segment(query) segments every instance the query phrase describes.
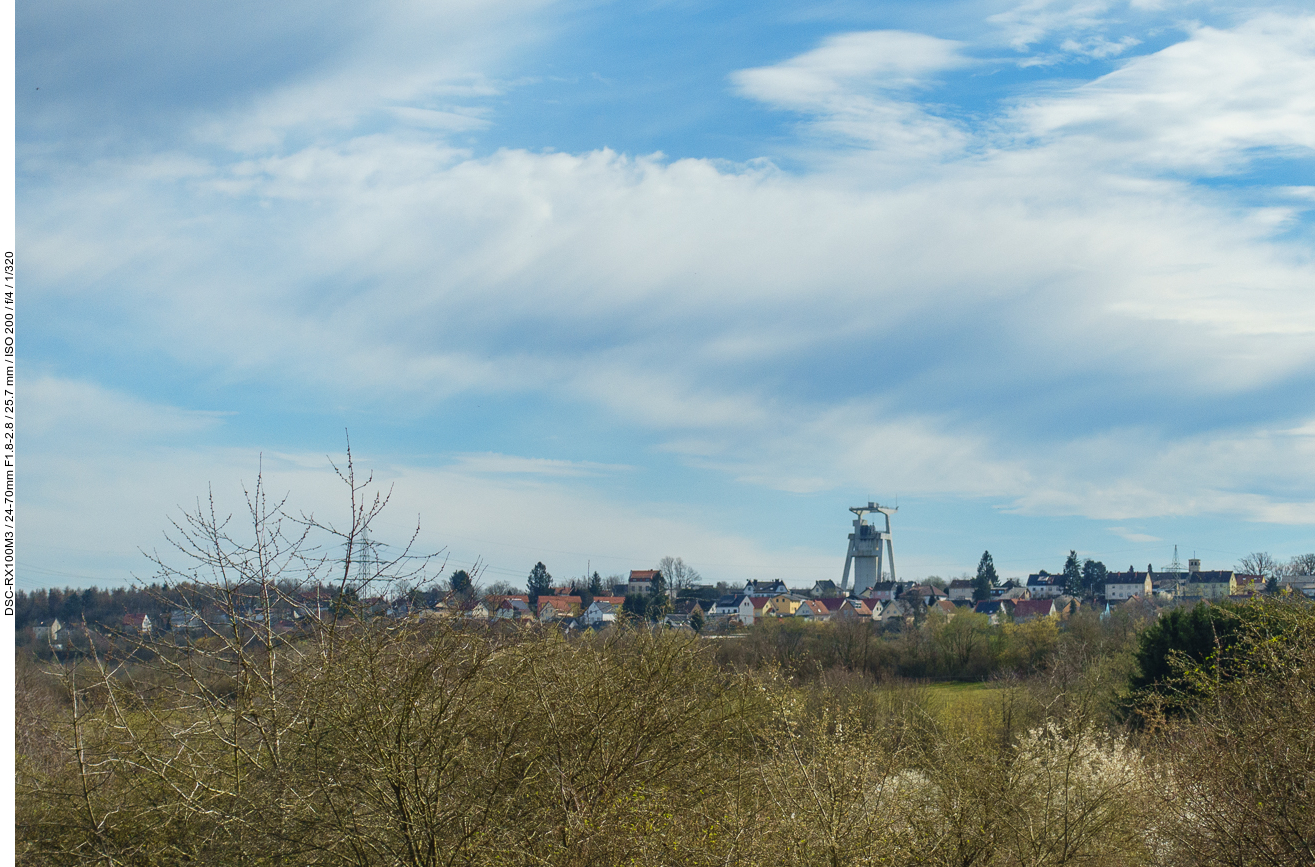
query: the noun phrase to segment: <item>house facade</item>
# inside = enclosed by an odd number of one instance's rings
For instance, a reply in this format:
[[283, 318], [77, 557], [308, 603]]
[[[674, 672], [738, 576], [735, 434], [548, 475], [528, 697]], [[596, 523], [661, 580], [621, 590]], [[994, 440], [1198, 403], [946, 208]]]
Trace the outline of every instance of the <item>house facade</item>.
[[1150, 571], [1138, 572], [1130, 568], [1127, 572], [1111, 572], [1107, 573], [1104, 589], [1104, 596], [1109, 601], [1121, 601], [1137, 596], [1150, 596], [1153, 591], [1153, 584]]
[[600, 599], [596, 599], [584, 613], [581, 618], [587, 626], [596, 627], [616, 622], [621, 611], [621, 605], [613, 602]]
[[1219, 599], [1235, 594], [1237, 590], [1235, 574], [1232, 570], [1199, 570], [1190, 572], [1188, 580], [1184, 586], [1183, 595], [1190, 598], [1213, 599]]
[[1063, 575], [1051, 575], [1043, 570], [1038, 573], [1029, 575], [1026, 586], [1032, 599], [1056, 598], [1064, 594], [1065, 588], [1065, 580]]
[[57, 618], [50, 621], [42, 621], [33, 627], [35, 639], [44, 640], [54, 644], [60, 641], [60, 634], [63, 629], [62, 625]]
[[972, 600], [975, 590], [975, 582], [969, 579], [956, 579], [951, 581], [947, 591], [947, 595], [950, 600]]
[[572, 618], [578, 616], [580, 612], [581, 598], [577, 596], [564, 596], [554, 595], [538, 597], [538, 616], [541, 623], [561, 618]]

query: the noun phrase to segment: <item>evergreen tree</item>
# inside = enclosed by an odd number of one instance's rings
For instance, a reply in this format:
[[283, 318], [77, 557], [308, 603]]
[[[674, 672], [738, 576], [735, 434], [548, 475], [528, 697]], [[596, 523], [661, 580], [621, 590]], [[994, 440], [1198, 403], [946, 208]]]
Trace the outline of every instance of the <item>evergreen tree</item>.
[[1082, 584], [1085, 596], [1091, 596], [1098, 595], [1106, 580], [1108, 570], [1102, 562], [1088, 559], [1083, 563], [1082, 576]]
[[644, 617], [647, 613], [647, 608], [649, 600], [649, 596], [639, 593], [633, 593], [626, 596], [622, 606], [622, 613], [632, 618], [639, 619]]
[[552, 594], [552, 577], [542, 562], [537, 562], [529, 574], [527, 585], [527, 591], [532, 609], [537, 609], [538, 597]]
[[705, 624], [705, 618], [700, 608], [696, 607], [691, 613], [689, 622], [691, 627], [696, 633], [700, 633]]
[[588, 587], [588, 591], [591, 596], [595, 596], [605, 595], [603, 592], [603, 583], [600, 574], [595, 570], [589, 578]]
[[1065, 594], [1072, 596], [1080, 596], [1082, 589], [1083, 579], [1082, 570], [1075, 550], [1071, 550], [1065, 562], [1063, 573]]
[[467, 595], [473, 590], [473, 582], [467, 571], [463, 570], [457, 570], [452, 575], [449, 581], [452, 591], [461, 595]]
[[978, 566], [975, 580], [973, 597], [975, 601], [990, 600], [990, 589], [999, 581], [989, 550], [984, 552]]

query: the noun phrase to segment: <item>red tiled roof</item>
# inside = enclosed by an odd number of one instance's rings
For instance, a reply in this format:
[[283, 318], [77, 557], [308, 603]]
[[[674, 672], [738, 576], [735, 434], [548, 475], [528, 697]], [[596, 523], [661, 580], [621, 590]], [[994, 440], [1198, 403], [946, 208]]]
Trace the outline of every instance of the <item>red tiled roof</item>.
[[543, 596], [539, 598], [539, 609], [542, 610], [546, 604], [559, 611], [568, 611], [573, 607], [579, 607], [581, 602], [581, 598], [577, 596]]
[[1049, 616], [1053, 609], [1053, 600], [1047, 599], [1039, 600], [1018, 600], [1015, 605], [1013, 614], [1015, 618], [1038, 616]]
[[629, 582], [651, 582], [660, 574], [660, 570], [630, 570]]

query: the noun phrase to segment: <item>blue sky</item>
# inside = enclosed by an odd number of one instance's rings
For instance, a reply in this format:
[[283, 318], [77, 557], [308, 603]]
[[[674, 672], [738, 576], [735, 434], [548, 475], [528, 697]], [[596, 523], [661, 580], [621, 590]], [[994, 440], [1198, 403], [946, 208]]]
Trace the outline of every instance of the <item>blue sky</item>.
[[328, 465], [350, 429], [356, 457], [395, 493], [380, 539], [398, 541], [418, 519], [427, 548], [447, 547], [453, 565], [486, 564], [485, 580], [519, 583], [538, 559], [558, 577], [650, 567], [663, 555], [681, 556], [712, 581], [778, 576], [799, 585], [840, 575], [851, 504], [898, 500], [896, 555], [904, 576], [958, 576], [989, 548], [1005, 575], [1060, 567], [1069, 548], [1124, 568], [1196, 553], [1220, 568], [1257, 549], [1283, 557], [1315, 549], [1315, 20], [1302, 6], [1158, 2], [726, 3], [473, 3], [20, 4], [18, 8], [18, 215], [22, 271], [22, 586], [108, 584], [151, 575], [139, 550], [160, 547], [169, 517], [207, 491], [234, 509], [259, 468], [297, 507], [331, 517], [341, 506]]

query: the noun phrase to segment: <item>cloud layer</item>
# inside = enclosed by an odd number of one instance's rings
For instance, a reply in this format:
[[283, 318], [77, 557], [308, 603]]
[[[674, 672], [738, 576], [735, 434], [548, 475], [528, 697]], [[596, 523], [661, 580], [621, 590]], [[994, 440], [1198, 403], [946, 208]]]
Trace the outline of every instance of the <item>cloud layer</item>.
[[[1017, 62], [980, 44], [899, 29], [834, 33], [792, 57], [731, 73], [725, 86], [769, 112], [783, 112], [791, 138], [777, 156], [742, 163], [614, 152], [541, 153], [510, 146], [476, 154], [462, 136], [491, 134], [519, 52], [548, 39], [551, 7], [509, 3], [398, 10], [299, 70], [253, 86], [238, 100], [190, 108], [171, 136], [74, 160], [30, 143], [25, 147], [21, 232], [51, 374], [25, 382], [39, 427], [71, 438], [85, 421], [139, 443], [138, 458], [205, 466], [196, 436], [215, 436], [217, 467], [245, 422], [216, 412], [242, 403], [250, 415], [338, 406], [407, 424], [487, 400], [502, 407], [485, 432], [503, 444], [471, 448], [423, 440], [386, 459], [416, 485], [438, 484], [485, 505], [466, 514], [494, 522], [499, 500], [567, 503], [541, 540], [627, 538], [605, 518], [616, 499], [597, 480], [676, 462], [701, 481], [685, 497], [691, 515], [704, 512], [711, 487], [727, 484], [805, 495], [880, 490], [990, 502], [1013, 513], [1113, 521], [1231, 513], [1278, 525], [1315, 525], [1312, 392], [1315, 332], [1309, 197], [1300, 183], [1256, 179], [1257, 166], [1310, 166], [1315, 149], [1315, 17], [1266, 15], [1193, 27], [1176, 42], [1119, 61], [1105, 74], [1012, 90], [970, 111], [950, 103], [957, 85]], [[1017, 50], [1053, 36], [1087, 58], [1127, 55], [1138, 41], [1088, 27], [1111, 7], [1034, 5], [997, 16]], [[744, 525], [714, 517], [715, 531], [681, 520], [643, 531], [725, 560], [765, 569], [771, 550]], [[56, 494], [79, 469], [77, 449], [38, 447], [44, 522], [58, 523], [70, 506]], [[612, 438], [606, 448], [516, 434], [518, 403], [564, 430], [574, 413]], [[109, 358], [116, 373], [96, 387], [77, 358]], [[56, 108], [31, 109], [34, 130], [70, 123]], [[163, 366], [198, 384], [191, 387], [139, 370]], [[443, 471], [414, 456], [435, 451], [448, 455]]]

